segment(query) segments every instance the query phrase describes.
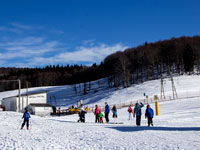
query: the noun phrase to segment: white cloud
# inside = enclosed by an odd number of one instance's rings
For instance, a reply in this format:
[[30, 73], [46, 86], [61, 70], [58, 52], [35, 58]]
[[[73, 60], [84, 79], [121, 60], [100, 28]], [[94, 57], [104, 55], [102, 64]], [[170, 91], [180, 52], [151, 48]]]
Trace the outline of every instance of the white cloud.
[[[59, 48], [59, 42], [55, 41], [46, 42], [42, 40], [37, 40], [36, 39], [32, 42], [38, 41], [35, 43], [38, 43], [38, 45], [32, 45], [30, 41], [26, 42], [25, 43], [25, 44], [20, 46], [16, 41], [9, 43], [7, 47], [4, 45], [7, 48], [4, 48], [8, 51], [4, 53], [0, 53], [0, 58], [3, 62], [7, 61], [7, 62], [11, 59], [15, 59], [14, 66], [19, 67], [26, 67], [43, 66], [53, 64], [81, 64], [90, 65], [94, 63], [100, 63], [107, 56], [117, 51], [122, 51], [128, 47], [120, 43], [114, 45], [110, 45], [102, 44], [90, 47], [85, 47], [83, 46], [75, 48], [75, 50], [70, 52], [63, 52], [57, 53]], [[49, 56], [49, 58], [47, 54], [52, 51], [52, 55]], [[26, 39], [22, 39], [22, 41], [27, 41]], [[18, 46], [14, 46], [15, 43]], [[22, 61], [19, 60], [22, 59]]]
[[29, 64], [31, 65], [36, 65], [41, 64], [45, 65], [52, 64], [63, 64], [65, 63], [70, 64], [74, 64], [79, 63], [86, 64], [99, 63], [107, 56], [117, 51], [121, 51], [129, 47], [123, 45], [120, 43], [110, 46], [105, 44], [101, 44], [97, 46], [91, 47], [77, 47], [75, 51], [71, 52], [68, 52], [60, 53], [52, 57], [47, 58], [43, 57], [36, 57], [32, 60], [33, 62]]
[[5, 32], [11, 32], [19, 34], [23, 32], [19, 29], [6, 27], [0, 26], [0, 31]]
[[[95, 44], [97, 43], [95, 39], [90, 40], [86, 40], [82, 42], [82, 46], [78, 46], [74, 48], [70, 47], [71, 51], [67, 51], [70, 49], [65, 45], [70, 45], [70, 43], [62, 43], [56, 40], [50, 40], [47, 36], [43, 37], [39, 36], [40, 32], [47, 33], [44, 35], [49, 35], [52, 37], [53, 34], [63, 34], [64, 32], [60, 30], [49, 30], [43, 27], [27, 25], [16, 22], [13, 22], [7, 27], [0, 26], [0, 31], [8, 31], [12, 33], [18, 33], [21, 35], [10, 34], [10, 33], [0, 37], [0, 55], [1, 65], [5, 64], [9, 64], [10, 66], [21, 67], [28, 67], [43, 66], [53, 64], [80, 64], [89, 65], [95, 63], [100, 63], [107, 56], [117, 51], [122, 51], [128, 47], [120, 43], [112, 45], [102, 44]], [[31, 35], [33, 36], [26, 36]]]
[[12, 22], [11, 24], [10, 22], [8, 26], [0, 26], [0, 31], [3, 32], [7, 32], [19, 34], [28, 33], [33, 32], [31, 33], [40, 32], [48, 33], [57, 34], [64, 34], [64, 31], [60, 30], [52, 29], [46, 29], [45, 27], [36, 25], [28, 25], [17, 22]]
[[22, 24], [17, 22], [12, 22], [14, 23], [9, 23], [15, 28], [20, 28], [18, 29], [28, 30], [32, 29], [32, 27], [27, 25]]
[[49, 30], [50, 33], [57, 34], [64, 34], [64, 31], [60, 30]]
[[26, 46], [37, 45], [43, 43], [45, 39], [41, 37], [40, 37], [28, 36], [30, 37], [20, 38], [22, 39], [17, 39], [13, 40], [9, 38], [5, 38], [5, 40], [0, 43], [0, 46], [3, 47], [10, 47], [23, 46], [21, 45]]
[[22, 24], [17, 22], [12, 22], [14, 23], [10, 23], [9, 26], [0, 26], [0, 31], [3, 32], [9, 32], [13, 33], [20, 34], [24, 33], [24, 31], [30, 31], [34, 29], [34, 27], [32, 26]]
[[7, 39], [8, 42], [5, 41], [0, 44], [0, 49], [4, 50], [5, 51], [1, 53], [0, 58], [0, 59], [4, 60], [23, 58], [38, 57], [45, 54], [49, 52], [53, 52], [59, 44], [59, 42], [57, 41], [45, 41], [45, 39], [40, 37], [28, 37], [18, 40], [10, 41], [10, 39]]

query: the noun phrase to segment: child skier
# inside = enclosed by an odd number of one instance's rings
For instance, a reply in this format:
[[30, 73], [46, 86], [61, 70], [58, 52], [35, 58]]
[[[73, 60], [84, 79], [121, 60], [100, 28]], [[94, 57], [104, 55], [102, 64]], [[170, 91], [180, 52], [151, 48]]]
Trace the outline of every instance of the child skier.
[[100, 123], [103, 123], [103, 114], [100, 109], [98, 116], [99, 114]]
[[25, 108], [25, 111], [23, 115], [22, 120], [24, 117], [24, 120], [22, 124], [21, 128], [22, 130], [24, 126], [26, 123], [27, 129], [28, 131], [29, 127], [29, 121], [30, 115], [27, 108], [26, 110]]
[[132, 120], [133, 108], [132, 110], [131, 105], [129, 105], [128, 111], [129, 115], [128, 119], [129, 117], [129, 120]]
[[114, 121], [114, 124], [116, 120], [114, 119], [117, 118], [117, 109], [115, 105], [114, 105], [112, 109]]
[[151, 109], [150, 105], [147, 105], [146, 111], [145, 114], [145, 119], [147, 116], [148, 122], [148, 126], [152, 125], [153, 127], [153, 120], [154, 112], [152, 108]]

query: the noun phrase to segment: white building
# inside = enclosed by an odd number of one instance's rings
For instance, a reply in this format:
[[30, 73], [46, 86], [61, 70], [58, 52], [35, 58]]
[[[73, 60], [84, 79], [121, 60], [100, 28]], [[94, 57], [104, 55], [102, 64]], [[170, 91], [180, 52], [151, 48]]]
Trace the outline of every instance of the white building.
[[51, 105], [47, 104], [37, 103], [30, 103], [27, 107], [31, 114], [41, 116], [50, 115], [53, 111]]
[[21, 95], [19, 99], [19, 95], [5, 98], [2, 99], [2, 106], [6, 107], [5, 108], [5, 111], [9, 111], [24, 112], [25, 108], [28, 107], [30, 111], [31, 108], [32, 115], [33, 114], [40, 114], [40, 115], [44, 114], [49, 114], [53, 111], [52, 110], [51, 106], [47, 104], [47, 91], [42, 91], [38, 92], [30, 92], [26, 94], [21, 94]]

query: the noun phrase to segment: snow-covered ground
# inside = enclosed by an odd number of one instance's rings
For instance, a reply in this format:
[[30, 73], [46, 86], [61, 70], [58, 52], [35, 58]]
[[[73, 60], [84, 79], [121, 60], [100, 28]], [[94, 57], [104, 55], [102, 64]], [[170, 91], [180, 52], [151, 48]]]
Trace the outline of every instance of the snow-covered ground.
[[[167, 150], [185, 149], [190, 150], [198, 150], [200, 146], [200, 98], [195, 98], [191, 99], [185, 98], [186, 99], [168, 101], [159, 103], [160, 115], [154, 117], [154, 127], [147, 127], [147, 121], [143, 115], [142, 118], [142, 126], [138, 127], [135, 124], [135, 119], [128, 121], [128, 115], [127, 108], [119, 109], [117, 122], [123, 122], [123, 124], [100, 124], [94, 123], [95, 119], [94, 114], [90, 113], [86, 114], [86, 123], [77, 123], [78, 115], [74, 115], [57, 117], [48, 116], [48, 117], [31, 116], [30, 123], [30, 130], [20, 130], [22, 113], [12, 112], [0, 112], [0, 150], [23, 150], [21, 149], [27, 150], [31, 149], [36, 150], [42, 150], [47, 149], [60, 150], [64, 149], [85, 150], [103, 149], [106, 150], [115, 149], [142, 150], [140, 149], [148, 150], [152, 149]], [[154, 81], [149, 81], [139, 85], [134, 85], [128, 89], [114, 90], [104, 89], [100, 91], [86, 95], [80, 95], [75, 98], [80, 98], [87, 104], [92, 106], [96, 104], [103, 105], [106, 100], [110, 104], [115, 104], [144, 98], [143, 94], [144, 92], [150, 97], [156, 94], [160, 95], [160, 80], [156, 80]], [[200, 95], [200, 76], [181, 76], [179, 77], [175, 77], [174, 80], [178, 94], [184, 96]], [[60, 94], [67, 91], [69, 93], [73, 86], [63, 86], [61, 87], [52, 87], [34, 88], [28, 90], [43, 90], [50, 89], [50, 94], [53, 94], [59, 97]], [[165, 79], [165, 83], [164, 83], [166, 95], [171, 96], [171, 85], [169, 79]], [[0, 98], [13, 95], [17, 95], [17, 91], [0, 92]], [[154, 103], [150, 104], [155, 111]], [[110, 114], [111, 123], [115, 121], [111, 118], [112, 114]], [[146, 105], [143, 109], [143, 114], [144, 113]], [[73, 104], [75, 99], [72, 99]]]
[[[118, 110], [118, 117], [117, 122], [122, 122], [125, 124], [100, 124], [94, 123], [95, 118], [92, 113], [86, 114], [86, 123], [77, 123], [78, 115], [63, 116], [57, 117], [46, 117], [42, 118], [37, 116], [31, 116], [30, 123], [30, 130], [20, 130], [20, 127], [22, 120], [21, 118], [22, 114], [13, 112], [0, 112], [0, 149], [3, 150], [27, 150], [31, 149], [36, 150], [45, 150], [43, 149], [58, 150], [66, 149], [73, 150], [87, 150], [102, 149], [107, 150], [116, 149], [122, 150], [126, 149], [131, 150], [140, 149], [149, 150], [153, 149], [166, 150], [176, 150], [180, 149], [193, 150], [198, 150], [200, 146], [200, 99], [186, 99], [182, 100], [171, 101], [159, 103], [160, 115], [154, 117], [154, 127], [147, 127], [147, 120], [142, 115], [142, 126], [138, 127], [135, 124], [135, 119], [128, 121], [128, 117], [127, 108]], [[113, 119], [110, 113], [110, 119], [113, 123]], [[145, 108], [143, 108], [143, 113], [144, 115]], [[154, 104], [152, 104], [152, 108], [154, 109]]]

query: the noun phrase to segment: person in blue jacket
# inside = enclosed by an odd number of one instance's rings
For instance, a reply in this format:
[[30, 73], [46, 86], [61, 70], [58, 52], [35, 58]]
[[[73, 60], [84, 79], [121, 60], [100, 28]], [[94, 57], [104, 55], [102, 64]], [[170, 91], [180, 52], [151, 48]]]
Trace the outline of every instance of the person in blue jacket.
[[24, 117], [24, 120], [22, 124], [21, 128], [22, 130], [24, 126], [26, 123], [27, 129], [28, 131], [29, 127], [29, 123], [30, 113], [29, 114], [28, 109], [25, 108], [25, 111], [23, 115], [22, 120]]
[[112, 109], [113, 114], [113, 118], [117, 118], [117, 109], [115, 104]]
[[152, 125], [153, 127], [153, 119], [154, 113], [153, 109], [149, 106], [151, 105], [147, 105], [147, 106], [145, 114], [145, 118], [149, 119], [148, 120], [148, 126]]
[[109, 122], [109, 118], [110, 108], [108, 104], [107, 103], [106, 101], [105, 104], [105, 117], [107, 124]]

